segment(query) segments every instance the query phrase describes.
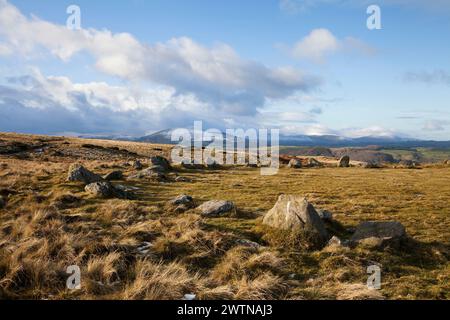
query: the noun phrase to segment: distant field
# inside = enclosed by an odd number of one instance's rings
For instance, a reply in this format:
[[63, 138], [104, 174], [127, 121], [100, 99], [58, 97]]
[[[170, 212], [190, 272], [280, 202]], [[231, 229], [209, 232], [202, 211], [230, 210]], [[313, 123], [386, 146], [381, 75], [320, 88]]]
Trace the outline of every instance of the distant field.
[[399, 160], [418, 160], [424, 162], [441, 162], [450, 159], [450, 149], [445, 149], [423, 148], [417, 148], [412, 150], [404, 149], [406, 150], [390, 149], [382, 149], [381, 151], [392, 155]]
[[[125, 163], [138, 159], [145, 163], [149, 155], [168, 155], [170, 147], [136, 143], [9, 135], [0, 135], [2, 142], [20, 141], [36, 147], [20, 154], [0, 155], [0, 194], [7, 199], [6, 206], [0, 210], [0, 298], [63, 299], [107, 298], [118, 299], [181, 299], [185, 293], [195, 293], [199, 299], [343, 299], [366, 298], [407, 299], [450, 299], [450, 168], [442, 165], [428, 166], [418, 170], [399, 169], [329, 168], [294, 169], [282, 168], [276, 176], [261, 176], [258, 168], [229, 167], [218, 170], [175, 168], [164, 182], [150, 179], [121, 180], [113, 183], [139, 188], [135, 200], [98, 199], [86, 194], [83, 184], [65, 181], [71, 163], [80, 162], [99, 175], [121, 169], [126, 178], [137, 171]], [[399, 249], [388, 248], [381, 250], [361, 246], [351, 249], [344, 247], [309, 250], [278, 241], [261, 225], [261, 217], [274, 205], [280, 193], [304, 195], [315, 207], [332, 211], [336, 223], [328, 227], [344, 239], [350, 236], [349, 230], [362, 221], [374, 220], [381, 221], [397, 220], [403, 224], [414, 241]], [[198, 204], [211, 199], [232, 200], [238, 208], [238, 216], [231, 218], [201, 218], [194, 209], [181, 214], [173, 211], [167, 202], [180, 194], [190, 194]], [[72, 292], [65, 289], [65, 267], [78, 264], [82, 271], [82, 290]], [[382, 289], [376, 292], [366, 289], [366, 266], [375, 263], [382, 266]], [[258, 242], [262, 248], [250, 248], [237, 244], [242, 239]], [[175, 182], [176, 175], [186, 178], [186, 182]], [[430, 150], [433, 156], [447, 154]], [[66, 204], [67, 194], [75, 197]], [[148, 253], [140, 250], [143, 245], [148, 247]], [[133, 152], [118, 151], [115, 147]]]

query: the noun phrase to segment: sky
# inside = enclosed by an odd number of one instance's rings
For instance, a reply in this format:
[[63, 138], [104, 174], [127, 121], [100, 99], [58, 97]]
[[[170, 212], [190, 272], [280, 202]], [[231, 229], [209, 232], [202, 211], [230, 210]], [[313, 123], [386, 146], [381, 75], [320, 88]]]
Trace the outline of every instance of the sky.
[[[177, 0], [86, 1], [82, 0], [0, 0], [0, 131], [59, 135], [121, 135], [140, 136], [168, 128], [191, 127], [196, 120], [203, 120], [205, 128], [279, 128], [282, 134], [337, 135], [348, 137], [376, 136], [381, 137], [397, 136], [418, 139], [450, 140], [450, 0], [375, 0], [368, 2], [364, 0]], [[375, 3], [380, 9], [381, 29], [369, 29], [367, 7]], [[80, 7], [80, 29], [67, 28], [67, 9], [71, 4]]]

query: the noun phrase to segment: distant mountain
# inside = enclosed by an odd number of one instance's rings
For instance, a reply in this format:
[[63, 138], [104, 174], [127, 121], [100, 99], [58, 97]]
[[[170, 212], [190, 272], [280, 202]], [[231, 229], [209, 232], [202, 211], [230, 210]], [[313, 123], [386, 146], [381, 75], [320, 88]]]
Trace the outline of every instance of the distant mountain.
[[[287, 146], [323, 147], [333, 148], [348, 147], [366, 147], [370, 146], [373, 148], [380, 145], [384, 148], [417, 148], [421, 147], [434, 148], [450, 148], [450, 141], [431, 141], [391, 136], [384, 136], [380, 137], [374, 136], [351, 138], [334, 135], [280, 135], [280, 146]], [[144, 136], [138, 138], [125, 136], [82, 136], [86, 138], [133, 141], [160, 144], [178, 144], [170, 139], [174, 129], [166, 129]], [[193, 129], [188, 129], [193, 137]], [[227, 139], [231, 139], [229, 136]], [[208, 143], [204, 143], [206, 146]], [[270, 141], [270, 136], [268, 140]]]
[[[400, 147], [405, 148], [429, 147], [438, 148], [450, 148], [450, 141], [430, 141], [392, 136], [379, 137], [373, 136], [354, 138], [348, 138], [335, 135], [280, 135], [280, 146], [303, 146], [334, 147], [354, 147], [379, 146], [390, 148]], [[176, 144], [177, 142], [171, 142], [171, 135], [174, 129], [167, 129], [135, 139], [134, 141], [163, 144]]]

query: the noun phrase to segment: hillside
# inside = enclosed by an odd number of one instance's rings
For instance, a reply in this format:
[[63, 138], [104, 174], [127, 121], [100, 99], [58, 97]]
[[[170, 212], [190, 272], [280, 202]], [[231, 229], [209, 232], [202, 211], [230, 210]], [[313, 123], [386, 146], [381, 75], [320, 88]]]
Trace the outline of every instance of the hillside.
[[[276, 176], [261, 176], [258, 168], [236, 166], [192, 169], [176, 166], [162, 175], [151, 175], [139, 178], [136, 160], [140, 160], [144, 169], [149, 167], [149, 156], [169, 156], [171, 146], [129, 142], [8, 134], [0, 134], [0, 194], [3, 202], [0, 211], [0, 298], [59, 299], [182, 299], [185, 294], [194, 294], [200, 299], [450, 299], [450, 210], [448, 206], [450, 195], [450, 166], [429, 165], [416, 169], [395, 168], [367, 169], [357, 166], [339, 168], [335, 166], [297, 169], [282, 167]], [[326, 223], [327, 232], [347, 241], [361, 221], [397, 221], [404, 225], [409, 238], [398, 246], [375, 248], [368, 243], [350, 247], [342, 246], [309, 247], [305, 242], [292, 240], [262, 225], [262, 218], [275, 204], [280, 194], [302, 195], [316, 208], [332, 212], [332, 220]], [[123, 175], [111, 183], [125, 192], [126, 197], [99, 198], [87, 192], [83, 183], [67, 180], [70, 166], [78, 162], [94, 173], [103, 176], [119, 169]], [[196, 206], [211, 200], [230, 200], [237, 208], [232, 216], [212, 217], [200, 215]], [[366, 289], [367, 265], [382, 265], [382, 286], [380, 291]], [[81, 290], [71, 291], [66, 289], [66, 266], [80, 265], [82, 274]], [[182, 194], [191, 196], [194, 204], [187, 206], [173, 206], [172, 200]]]

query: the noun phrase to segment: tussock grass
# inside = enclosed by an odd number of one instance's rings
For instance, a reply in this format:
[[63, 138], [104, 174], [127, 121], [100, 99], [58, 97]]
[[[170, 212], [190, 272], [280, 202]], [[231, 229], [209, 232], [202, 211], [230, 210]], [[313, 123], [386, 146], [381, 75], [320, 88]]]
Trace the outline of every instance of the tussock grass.
[[[70, 163], [79, 162], [101, 175], [119, 169], [127, 177], [136, 171], [128, 163], [136, 159], [144, 160], [151, 155], [168, 155], [171, 147], [142, 144], [107, 141], [97, 141], [0, 134], [2, 139], [19, 140], [29, 144], [43, 138], [51, 147], [42, 155], [31, 154], [26, 157], [0, 156], [0, 194], [7, 204], [0, 212], [0, 299], [182, 299], [185, 294], [194, 294], [200, 299], [450, 299], [450, 183], [450, 167], [442, 165], [424, 165], [421, 170], [385, 168], [375, 170], [359, 168], [281, 169], [276, 176], [261, 176], [258, 168], [228, 167], [222, 170], [198, 170], [180, 169], [169, 175], [169, 181], [163, 183], [146, 179], [114, 182], [139, 188], [135, 200], [97, 199], [87, 196], [83, 184], [65, 181]], [[391, 247], [375, 250], [364, 245], [353, 248], [334, 247], [318, 248], [301, 237], [290, 237], [262, 226], [260, 217], [274, 205], [280, 193], [304, 195], [315, 207], [332, 211], [335, 221], [326, 228], [343, 239], [348, 239], [352, 233], [348, 231], [362, 221], [374, 220], [383, 221], [398, 220], [405, 226], [411, 239], [396, 248]], [[166, 203], [180, 194], [190, 194], [197, 203], [214, 199], [232, 200], [239, 209], [239, 217], [203, 218], [192, 209], [182, 213], [175, 213]], [[366, 289], [367, 265], [378, 264], [382, 269], [382, 288], [379, 292]], [[66, 289], [66, 268], [71, 265], [80, 265], [82, 290], [72, 292]], [[238, 243], [239, 238], [258, 242], [260, 248], [246, 247]], [[119, 147], [136, 153], [108, 154], [109, 147]], [[84, 148], [82, 144], [100, 144], [106, 149]], [[191, 182], [174, 182], [175, 174], [188, 178]], [[52, 155], [57, 150], [64, 155]]]

